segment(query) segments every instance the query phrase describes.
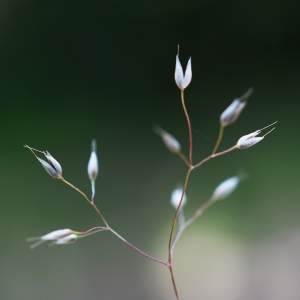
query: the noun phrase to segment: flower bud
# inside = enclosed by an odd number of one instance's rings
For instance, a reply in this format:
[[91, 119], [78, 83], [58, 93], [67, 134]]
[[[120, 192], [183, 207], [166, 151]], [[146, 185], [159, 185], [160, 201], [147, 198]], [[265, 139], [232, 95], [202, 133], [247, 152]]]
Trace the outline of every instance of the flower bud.
[[[182, 196], [183, 190], [182, 188], [175, 188], [171, 194], [171, 203], [174, 208], [177, 209], [180, 202]], [[187, 200], [187, 197], [185, 193], [184, 194], [181, 207], [182, 207], [186, 204]]]
[[261, 133], [261, 131], [277, 123], [277, 121], [261, 129], [249, 134], [242, 137], [237, 141], [236, 147], [239, 149], [245, 149], [250, 147], [254, 145], [263, 139], [264, 139], [264, 137], [275, 129], [275, 127], [271, 129], [271, 130], [261, 137], [257, 137], [257, 135]]
[[240, 180], [239, 176], [236, 176], [229, 178], [217, 186], [212, 196], [212, 200], [214, 200], [214, 201], [223, 199], [230, 195], [236, 188], [238, 185], [240, 181]]
[[235, 99], [220, 116], [220, 122], [223, 127], [230, 125], [235, 122], [240, 115], [244, 108], [245, 108], [247, 101], [253, 92], [253, 88], [250, 88], [247, 92], [238, 99]]
[[185, 73], [185, 75], [184, 76], [183, 71], [179, 58], [179, 46], [178, 48], [178, 54], [177, 56], [176, 54], [175, 76], [174, 74], [176, 84], [180, 88], [178, 89], [184, 90], [190, 83], [192, 78], [191, 61], [191, 57], [188, 61]]
[[[62, 177], [62, 168], [58, 161], [53, 158], [48, 151], [43, 151], [37, 150], [28, 146], [29, 145], [24, 145], [24, 147], [28, 148], [35, 156], [39, 161], [46, 171], [50, 176], [56, 179], [61, 179]], [[45, 161], [37, 156], [34, 152], [35, 151], [36, 151], [44, 154], [47, 159], [48, 162]]]
[[161, 137], [165, 145], [169, 150], [171, 152], [175, 154], [178, 154], [181, 150], [181, 146], [180, 144], [175, 137], [174, 137], [166, 131], [162, 129], [159, 127], [155, 127], [154, 129], [157, 134]]
[[98, 161], [96, 151], [96, 141], [94, 138], [92, 141], [92, 149], [90, 157], [88, 164], [88, 168], [87, 169], [89, 177], [91, 181], [95, 181], [96, 177], [97, 179], [98, 171]]
[[57, 230], [49, 233], [45, 235], [40, 237], [36, 237], [28, 238], [25, 240], [28, 242], [37, 241], [37, 242], [29, 247], [32, 249], [47, 241], [55, 240], [59, 240], [67, 237], [73, 234], [73, 230], [69, 229], [60, 229], [62, 230]]

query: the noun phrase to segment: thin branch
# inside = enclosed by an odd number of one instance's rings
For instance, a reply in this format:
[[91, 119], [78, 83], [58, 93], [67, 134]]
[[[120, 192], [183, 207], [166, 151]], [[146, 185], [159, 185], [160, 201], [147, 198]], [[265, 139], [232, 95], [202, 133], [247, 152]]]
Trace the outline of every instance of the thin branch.
[[189, 160], [191, 166], [192, 164], [192, 159], [193, 147], [192, 134], [192, 130], [191, 123], [185, 104], [184, 95], [184, 91], [182, 88], [181, 93], [181, 99], [183, 108], [186, 118], [188, 126], [189, 140]]
[[103, 216], [100, 211], [97, 207], [83, 192], [66, 180], [62, 177], [60, 179], [66, 184], [68, 185], [81, 194], [86, 200], [90, 205], [92, 205], [95, 210], [100, 217], [108, 228], [109, 226], [107, 222]]
[[189, 167], [191, 166], [188, 160], [182, 152], [178, 152], [177, 155], [183, 160], [185, 164]]
[[221, 142], [223, 137], [224, 129], [225, 127], [221, 124], [220, 123], [220, 127], [218, 139], [212, 153], [212, 155], [215, 154]]
[[182, 226], [180, 226], [174, 238], [172, 243], [171, 250], [172, 256], [177, 243], [184, 230], [190, 225], [199, 217], [203, 214], [205, 210], [209, 208], [213, 203], [215, 203], [216, 202], [211, 199], [209, 199], [209, 200], [202, 204], [191, 218], [185, 222]]
[[106, 226], [105, 228], [100, 226], [99, 227], [95, 227], [86, 232], [88, 232], [94, 229], [100, 229], [97, 231], [108, 230], [112, 232], [112, 233], [129, 246], [136, 251], [145, 257], [149, 259], [157, 262], [167, 266], [169, 265], [168, 262], [165, 262], [161, 260], [151, 256], [142, 251], [132, 244], [125, 239], [110, 227], [98, 208], [97, 207], [92, 201], [88, 199], [88, 198], [83, 192], [67, 181], [63, 178], [61, 178], [62, 181], [74, 189], [78, 192], [87, 200], [89, 204], [91, 204], [98, 214], [105, 224]]
[[166, 266], [170, 265], [168, 263], [168, 262], [163, 261], [147, 254], [129, 242], [120, 235], [115, 231], [111, 228], [109, 226], [108, 230], [109, 230], [121, 240], [125, 243], [130, 247], [145, 257], [151, 260], [162, 264]]
[[193, 166], [193, 169], [197, 168], [202, 165], [206, 162], [213, 158], [218, 157], [222, 155], [226, 154], [236, 149], [237, 149], [236, 145], [224, 151], [214, 154], [212, 154], [206, 158], [201, 161], [197, 164]]
[[170, 273], [173, 286], [174, 291], [176, 296], [176, 299], [179, 300], [179, 296], [175, 280], [173, 272], [172, 264], [170, 263], [169, 267], [168, 265]]
[[173, 237], [175, 227], [177, 218], [178, 216], [179, 211], [181, 207], [185, 192], [186, 192], [187, 185], [191, 171], [193, 170], [191, 169], [189, 169], [186, 176], [184, 185], [181, 198], [178, 206], [175, 213], [172, 224], [169, 240], [168, 249], [168, 260], [171, 265], [172, 256], [171, 249]]

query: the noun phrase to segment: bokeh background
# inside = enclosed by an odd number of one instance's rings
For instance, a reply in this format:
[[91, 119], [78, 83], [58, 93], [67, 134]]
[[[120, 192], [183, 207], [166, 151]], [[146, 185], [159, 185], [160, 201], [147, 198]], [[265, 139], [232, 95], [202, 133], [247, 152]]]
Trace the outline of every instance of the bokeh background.
[[235, 152], [211, 161], [192, 174], [188, 190], [188, 205], [184, 208], [187, 217], [206, 200], [221, 181], [242, 171], [247, 172], [248, 177], [230, 197], [211, 208], [185, 232], [175, 251], [174, 268], [181, 299], [240, 300], [293, 300], [300, 299], [299, 140], [300, 60], [300, 2], [295, 0], [232, 1], [135, 1], [26, 1], [0, 1], [0, 100], [0, 134], [1, 138], [0, 161], [1, 198], [0, 221], [0, 298], [4, 300], [19, 299], [29, 300], [128, 299], [175, 299], [167, 269], [144, 258], [106, 231], [66, 246], [49, 247], [44, 245], [31, 251], [24, 238], [31, 236], [40, 236], [56, 229], [69, 228], [82, 231], [103, 223], [79, 194], [62, 183], [49, 177], [24, 144], [50, 152], [62, 165], [65, 178], [90, 195], [90, 184], [86, 172], [92, 138], [96, 138], [101, 171], [97, 183], [96, 202], [112, 227], [131, 242], [150, 254], [167, 260], [167, 242], [174, 211], [169, 202], [171, 191], [184, 180], [186, 169], [182, 161], [167, 151], [153, 129], [158, 124], [178, 138], [186, 154], [188, 150], [187, 127], [180, 101], [180, 93], [174, 82], [175, 55], [180, 44], [180, 58], [183, 65], [192, 57], [193, 79], [186, 91], [186, 103], [192, 121], [194, 140], [194, 161], [201, 160], [211, 152], [218, 133], [220, 113], [235, 99], [254, 86], [255, 91], [240, 119], [226, 130], [221, 149], [228, 149], [242, 136], [278, 120], [276, 130], [253, 148]]

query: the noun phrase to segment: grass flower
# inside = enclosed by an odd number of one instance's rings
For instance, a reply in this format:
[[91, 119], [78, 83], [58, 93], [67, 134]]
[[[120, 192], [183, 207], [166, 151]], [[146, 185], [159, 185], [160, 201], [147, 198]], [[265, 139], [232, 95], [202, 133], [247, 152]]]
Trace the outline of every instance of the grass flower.
[[74, 234], [74, 231], [70, 229], [61, 229], [49, 233], [45, 235], [38, 237], [31, 237], [26, 239], [27, 242], [30, 242], [37, 241], [37, 242], [31, 245], [30, 248], [33, 249], [45, 242], [48, 241], [56, 241], [62, 240], [69, 237]]

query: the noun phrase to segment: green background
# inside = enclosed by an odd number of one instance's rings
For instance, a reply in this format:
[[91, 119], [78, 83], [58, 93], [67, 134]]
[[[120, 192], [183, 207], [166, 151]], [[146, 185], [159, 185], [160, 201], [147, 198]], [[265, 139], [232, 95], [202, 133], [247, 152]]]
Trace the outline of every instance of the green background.
[[300, 45], [299, 1], [97, 1], [15, 1], [0, 2], [0, 94], [1, 104], [0, 133], [1, 139], [0, 162], [1, 197], [0, 222], [0, 298], [33, 300], [64, 299], [175, 299], [167, 269], [142, 257], [109, 233], [104, 232], [79, 241], [73, 245], [50, 248], [44, 245], [30, 252], [26, 237], [43, 235], [54, 230], [66, 228], [82, 231], [103, 223], [80, 195], [62, 183], [49, 177], [24, 144], [42, 150], [47, 150], [62, 164], [64, 177], [90, 196], [90, 184], [86, 172], [92, 138], [97, 138], [100, 172], [97, 182], [96, 202], [111, 226], [128, 240], [148, 253], [167, 260], [167, 242], [174, 211], [169, 202], [171, 190], [184, 181], [186, 167], [177, 157], [168, 152], [152, 128], [158, 124], [175, 136], [181, 143], [184, 153], [188, 152], [187, 127], [180, 101], [180, 93], [174, 82], [175, 55], [180, 44], [180, 59], [185, 69], [188, 58], [192, 57], [193, 79], [185, 94], [193, 128], [195, 163], [210, 154], [218, 133], [220, 113], [235, 99], [254, 86], [255, 91], [240, 119], [226, 130], [221, 148], [226, 149], [235, 144], [237, 139], [277, 120], [276, 130], [253, 148], [234, 152], [209, 162], [192, 174], [187, 193], [189, 202], [185, 209], [187, 217], [208, 198], [219, 183], [243, 170], [250, 176], [229, 198], [215, 205], [185, 232], [176, 249], [174, 260], [174, 271], [182, 299], [243, 300], [278, 299], [291, 300], [300, 299], [300, 286], [299, 155]]

